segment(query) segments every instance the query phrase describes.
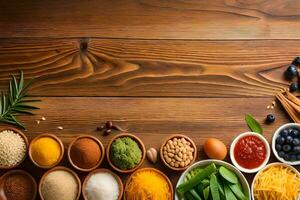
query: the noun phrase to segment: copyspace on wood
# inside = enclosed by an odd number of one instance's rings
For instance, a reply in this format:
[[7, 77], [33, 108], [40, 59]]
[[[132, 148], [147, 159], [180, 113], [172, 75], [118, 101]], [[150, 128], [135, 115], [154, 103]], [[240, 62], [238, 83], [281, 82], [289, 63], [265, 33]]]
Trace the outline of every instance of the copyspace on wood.
[[274, 40], [249, 41], [245, 40], [237, 41], [201, 41], [179, 40], [150, 40], [116, 39], [92, 39], [88, 40], [70, 39], [14, 39], [6, 40], [2, 39], [0, 43], [0, 89], [6, 88], [11, 74], [17, 74], [19, 69], [23, 70], [27, 78], [36, 78], [36, 82], [32, 88], [31, 94], [38, 96], [155, 96], [162, 97], [166, 96], [173, 97], [179, 96], [192, 97], [254, 97], [273, 96], [289, 85], [283, 78], [283, 72], [294, 57], [300, 54], [300, 41]]
[[296, 31], [290, 30], [299, 30], [300, 26], [300, 15], [298, 11], [300, 7], [300, 1], [295, 0], [219, 0], [201, 1], [197, 0], [179, 1], [141, 0], [105, 1], [96, 0], [83, 2], [79, 0], [67, 1], [60, 0], [54, 1], [27, 1], [9, 0], [11, 1], [0, 1], [0, 37], [91, 37], [126, 38], [171, 39], [290, 39], [300, 39], [300, 34]]

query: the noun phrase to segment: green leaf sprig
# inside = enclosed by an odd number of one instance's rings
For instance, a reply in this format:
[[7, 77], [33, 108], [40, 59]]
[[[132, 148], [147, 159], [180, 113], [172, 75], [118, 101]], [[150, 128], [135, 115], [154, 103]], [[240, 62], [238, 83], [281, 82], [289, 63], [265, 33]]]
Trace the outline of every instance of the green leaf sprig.
[[245, 120], [249, 128], [252, 132], [257, 132], [255, 133], [263, 134], [263, 130], [261, 126], [255, 119], [252, 115], [248, 114], [245, 115]]
[[33, 79], [29, 81], [26, 84], [24, 81], [24, 75], [22, 71], [20, 71], [20, 77], [18, 82], [16, 78], [13, 74], [12, 76], [12, 80], [9, 81], [9, 89], [8, 93], [6, 93], [2, 92], [2, 94], [0, 98], [0, 122], [13, 125], [21, 128], [25, 129], [24, 125], [20, 122], [19, 123], [18, 119], [15, 117], [20, 114], [25, 114], [32, 115], [34, 114], [30, 111], [34, 109], [39, 109], [38, 107], [32, 106], [28, 104], [33, 102], [40, 101], [41, 100], [27, 99], [28, 95], [27, 91], [28, 87], [32, 84]]

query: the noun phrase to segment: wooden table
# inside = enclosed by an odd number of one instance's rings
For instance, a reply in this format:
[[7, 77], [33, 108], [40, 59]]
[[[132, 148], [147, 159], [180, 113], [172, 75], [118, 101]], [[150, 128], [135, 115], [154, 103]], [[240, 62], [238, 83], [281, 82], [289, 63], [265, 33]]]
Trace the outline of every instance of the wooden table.
[[[274, 95], [287, 87], [289, 83], [283, 80], [283, 72], [294, 57], [300, 54], [300, 2], [296, 0], [261, 0], [161, 1], [157, 0], [139, 1], [132, 0], [112, 1], [108, 0], [72, 1], [9, 1], [1, 0], [0, 7], [0, 90], [7, 90], [10, 74], [18, 74], [19, 69], [23, 70], [27, 79], [37, 78], [29, 93], [43, 101], [37, 105], [41, 108], [34, 116], [21, 117], [27, 128], [26, 134], [30, 139], [42, 133], [54, 133], [62, 139], [66, 147], [73, 138], [81, 134], [88, 134], [96, 136], [106, 145], [113, 135], [103, 137], [95, 128], [104, 122], [110, 120], [135, 134], [143, 140], [147, 148], [154, 147], [158, 149], [164, 139], [171, 134], [179, 133], [189, 135], [196, 143], [199, 150], [199, 160], [206, 159], [202, 146], [205, 139], [212, 136], [221, 139], [229, 146], [234, 137], [248, 129], [244, 121], [244, 113], [252, 113], [262, 124], [267, 113], [274, 113], [277, 121], [271, 125], [263, 124], [265, 136], [270, 140], [272, 134], [280, 125], [290, 120], [278, 103], [274, 110], [268, 110], [267, 106], [274, 100]], [[175, 185], [180, 173], [167, 170], [160, 162], [154, 165], [145, 160], [144, 166], [158, 168], [167, 174]], [[36, 168], [27, 160], [22, 167], [32, 173], [38, 180], [44, 171]], [[46, 121], [36, 123], [42, 116], [46, 117]], [[101, 167], [108, 167], [106, 160]], [[57, 126], [62, 126], [64, 130], [58, 130]], [[253, 177], [248, 175], [249, 183]]]

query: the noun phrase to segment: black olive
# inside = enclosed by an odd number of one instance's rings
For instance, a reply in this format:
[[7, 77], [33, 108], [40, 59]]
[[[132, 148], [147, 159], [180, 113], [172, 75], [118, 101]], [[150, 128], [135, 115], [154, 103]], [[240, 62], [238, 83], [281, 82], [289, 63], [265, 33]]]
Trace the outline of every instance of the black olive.
[[284, 158], [286, 161], [290, 161], [290, 155], [289, 154], [285, 154], [284, 157]]
[[292, 80], [297, 74], [298, 73], [297, 68], [295, 65], [291, 64], [287, 69], [284, 74], [286, 79], [288, 80]]
[[281, 151], [278, 152], [279, 157], [283, 158], [285, 156], [285, 152]]
[[299, 138], [294, 138], [296, 139], [293, 139], [292, 143], [295, 147], [296, 146], [300, 145], [300, 139]]
[[280, 136], [277, 138], [276, 139], [276, 143], [279, 144], [284, 144], [285, 142], [285, 138]]
[[300, 146], [297, 146], [293, 147], [293, 152], [298, 153], [300, 153]]
[[293, 140], [293, 137], [289, 135], [289, 136], [286, 137], [286, 143], [288, 144], [292, 144]]
[[296, 161], [297, 158], [295, 154], [290, 154], [289, 158], [290, 156], [290, 161]]
[[283, 145], [282, 150], [283, 148], [283, 151], [287, 152], [291, 151], [292, 147], [289, 145]]
[[281, 136], [285, 138], [289, 135], [289, 131], [286, 129], [285, 129], [281, 131], [280, 134]]
[[292, 64], [298, 66], [296, 65], [300, 65], [300, 56], [296, 56], [298, 57], [295, 57], [292, 63]]
[[266, 118], [266, 122], [269, 123], [273, 123], [275, 120], [275, 116], [272, 114], [268, 114]]
[[282, 146], [279, 144], [277, 144], [276, 143], [275, 148], [277, 151], [281, 151], [282, 150]]
[[289, 85], [289, 91], [293, 93], [294, 92], [298, 90], [298, 83], [292, 82], [294, 83], [291, 83], [290, 87]]
[[294, 138], [299, 137], [300, 135], [300, 134], [299, 130], [295, 129], [291, 132], [291, 136]]

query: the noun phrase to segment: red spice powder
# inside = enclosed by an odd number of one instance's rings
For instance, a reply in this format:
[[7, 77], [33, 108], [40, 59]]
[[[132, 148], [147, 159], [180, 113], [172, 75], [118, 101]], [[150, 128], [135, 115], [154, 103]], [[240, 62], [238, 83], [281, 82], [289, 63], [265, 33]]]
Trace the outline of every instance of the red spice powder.
[[4, 193], [7, 199], [8, 200], [31, 200], [33, 199], [34, 191], [34, 184], [30, 178], [22, 174], [16, 173], [17, 174], [12, 174], [8, 176], [5, 180], [4, 187]]
[[97, 142], [92, 139], [88, 138], [79, 138], [72, 146], [70, 152], [70, 154], [72, 161], [76, 166], [84, 169], [88, 169], [94, 167], [98, 163], [102, 153], [99, 146]]

